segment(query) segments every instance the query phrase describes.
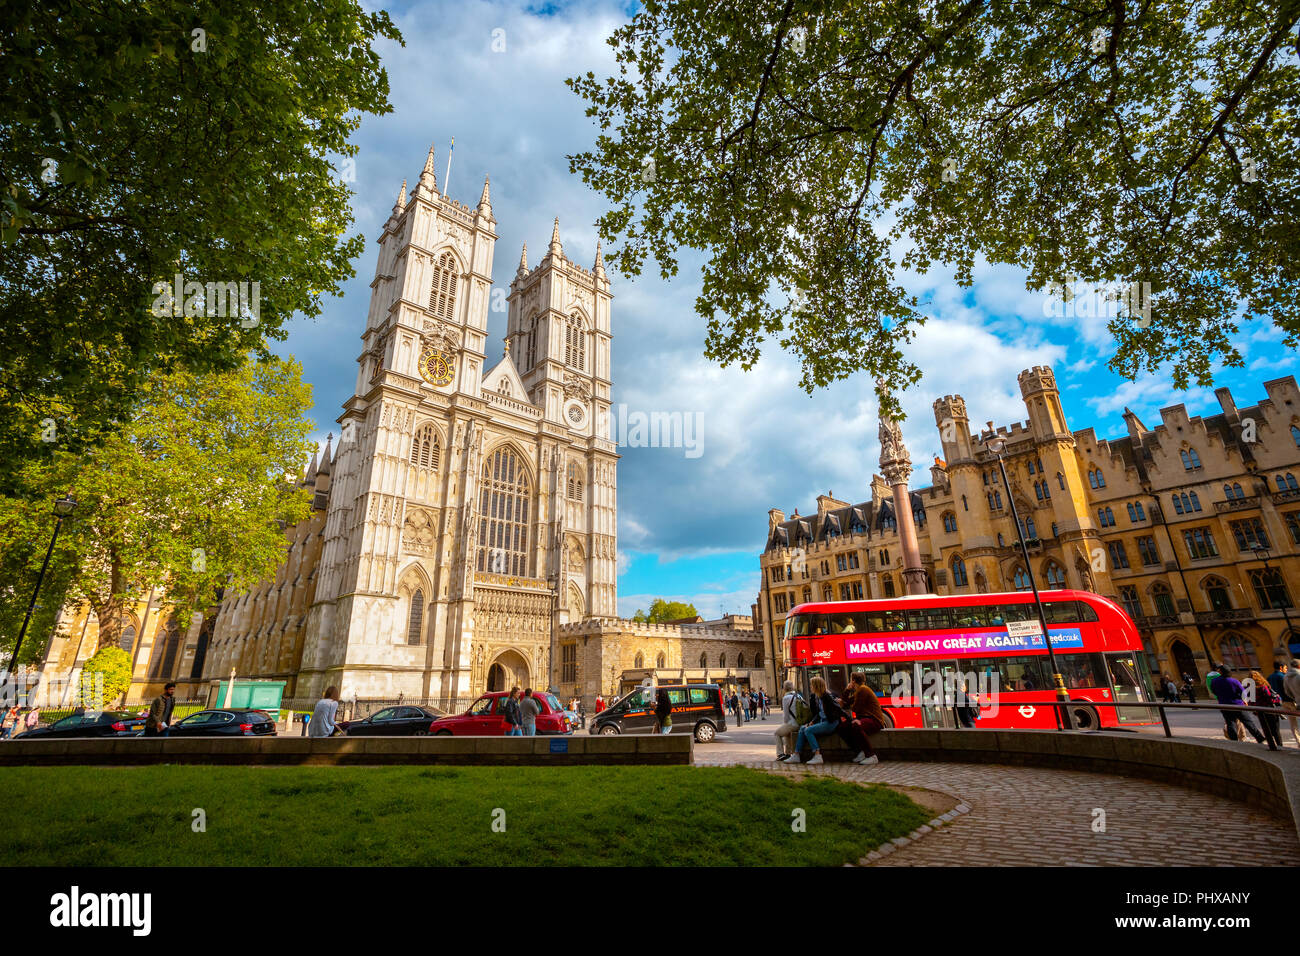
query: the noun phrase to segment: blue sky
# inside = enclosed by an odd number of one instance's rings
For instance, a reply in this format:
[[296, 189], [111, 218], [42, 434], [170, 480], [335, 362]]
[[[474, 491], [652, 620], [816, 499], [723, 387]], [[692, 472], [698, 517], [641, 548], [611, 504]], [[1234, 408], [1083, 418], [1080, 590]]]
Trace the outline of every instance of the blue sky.
[[[353, 386], [380, 233], [404, 177], [413, 187], [432, 141], [436, 146], [439, 187], [444, 188], [448, 142], [456, 138], [449, 193], [471, 207], [477, 203], [485, 174], [490, 174], [498, 230], [493, 287], [507, 289], [524, 240], [535, 263], [544, 250], [557, 215], [566, 255], [585, 266], [592, 262], [601, 200], [569, 172], [566, 155], [588, 148], [595, 134], [582, 102], [563, 85], [564, 78], [591, 70], [601, 77], [614, 74], [612, 52], [603, 40], [627, 17], [628, 3], [440, 3], [388, 6], [407, 43], [379, 47], [390, 79], [393, 114], [364, 120], [356, 134], [355, 229], [368, 239], [354, 278], [314, 321], [296, 320], [281, 351], [296, 355], [314, 389], [316, 438], [323, 443]], [[689, 458], [682, 448], [623, 448], [619, 470], [619, 612], [629, 615], [658, 596], [694, 602], [703, 615], [748, 611], [759, 587], [758, 559], [770, 509], [812, 511], [819, 492], [854, 501], [866, 499], [878, 454], [875, 398], [865, 377], [850, 379], [808, 396], [798, 388], [798, 364], [772, 346], [752, 372], [718, 368], [703, 358], [704, 328], [693, 308], [702, 257], [685, 253], [676, 278], [664, 282], [651, 270], [634, 282], [612, 275], [614, 400], [632, 411], [699, 413], [700, 454]], [[904, 279], [931, 317], [906, 352], [924, 371], [924, 381], [901, 397], [916, 486], [928, 484], [928, 464], [940, 449], [930, 403], [942, 394], [963, 394], [974, 426], [1024, 419], [1016, 375], [1031, 365], [1053, 365], [1072, 429], [1094, 426], [1103, 438], [1123, 435], [1122, 408], [1129, 406], [1150, 426], [1164, 406], [1185, 402], [1192, 415], [1218, 411], [1212, 388], [1178, 393], [1167, 375], [1127, 382], [1104, 368], [1113, 347], [1101, 318], [1049, 317], [1041, 294], [1026, 291], [1020, 269], [985, 266], [976, 270], [974, 287], [960, 288], [941, 270]], [[1264, 398], [1263, 381], [1296, 373], [1297, 364], [1272, 328], [1251, 323], [1239, 339], [1247, 368], [1223, 371], [1215, 385], [1227, 385], [1243, 407]], [[489, 363], [499, 358], [506, 314], [489, 315]], [[505, 41], [505, 52], [492, 52], [494, 32]]]

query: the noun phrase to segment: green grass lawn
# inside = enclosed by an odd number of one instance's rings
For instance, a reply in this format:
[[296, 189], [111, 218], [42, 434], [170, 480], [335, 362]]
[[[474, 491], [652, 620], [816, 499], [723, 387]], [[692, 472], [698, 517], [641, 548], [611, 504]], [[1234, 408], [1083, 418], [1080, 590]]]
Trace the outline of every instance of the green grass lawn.
[[[645, 767], [240, 767], [169, 765], [141, 767], [21, 767], [0, 769], [0, 787], [12, 797], [0, 803], [0, 865], [283, 865], [836, 865], [854, 861], [883, 842], [913, 830], [932, 816], [907, 798], [884, 787], [864, 787], [812, 775], [792, 779], [746, 768]], [[205, 810], [207, 832], [192, 831], [193, 809]], [[792, 832], [793, 809], [805, 810], [806, 832]], [[505, 832], [493, 832], [493, 811], [505, 810]]]

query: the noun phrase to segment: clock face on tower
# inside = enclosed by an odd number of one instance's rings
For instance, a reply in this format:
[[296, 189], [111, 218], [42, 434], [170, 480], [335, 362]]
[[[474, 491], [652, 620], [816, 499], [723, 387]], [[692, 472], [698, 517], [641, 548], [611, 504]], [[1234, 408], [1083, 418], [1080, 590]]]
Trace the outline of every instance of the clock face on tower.
[[423, 378], [432, 385], [443, 386], [450, 384], [454, 377], [453, 359], [445, 353], [436, 349], [428, 349], [421, 357], [419, 370]]

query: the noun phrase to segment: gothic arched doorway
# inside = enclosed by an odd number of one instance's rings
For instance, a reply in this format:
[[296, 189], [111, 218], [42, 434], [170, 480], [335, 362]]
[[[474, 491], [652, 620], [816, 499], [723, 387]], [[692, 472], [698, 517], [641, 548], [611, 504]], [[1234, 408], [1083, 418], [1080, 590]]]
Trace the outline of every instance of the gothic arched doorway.
[[495, 659], [488, 669], [486, 691], [508, 691], [514, 686], [525, 688], [529, 686], [529, 667], [526, 660], [515, 650], [506, 650]]
[[1201, 676], [1196, 666], [1193, 655], [1187, 644], [1180, 640], [1175, 640], [1170, 647], [1170, 654], [1174, 662], [1176, 673], [1169, 676], [1179, 679], [1182, 674], [1187, 674], [1194, 678], [1198, 678]]

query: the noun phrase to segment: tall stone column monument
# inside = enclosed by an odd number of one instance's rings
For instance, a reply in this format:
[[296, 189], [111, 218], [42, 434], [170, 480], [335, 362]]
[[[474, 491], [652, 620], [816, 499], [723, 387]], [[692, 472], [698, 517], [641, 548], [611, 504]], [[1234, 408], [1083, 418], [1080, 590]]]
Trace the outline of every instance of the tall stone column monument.
[[912, 470], [912, 463], [904, 444], [900, 426], [882, 412], [880, 416], [879, 433], [881, 452], [879, 461], [881, 472], [892, 491], [894, 509], [904, 564], [903, 577], [905, 592], [910, 595], [928, 593], [925, 572], [921, 562], [918, 542], [910, 500], [908, 483]]

